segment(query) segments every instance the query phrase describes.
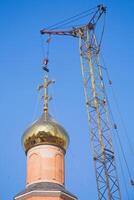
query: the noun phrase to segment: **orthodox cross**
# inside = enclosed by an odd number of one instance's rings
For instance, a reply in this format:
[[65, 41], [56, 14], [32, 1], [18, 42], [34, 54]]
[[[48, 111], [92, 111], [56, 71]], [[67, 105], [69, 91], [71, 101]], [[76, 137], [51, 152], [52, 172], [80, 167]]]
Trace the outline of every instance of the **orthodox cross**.
[[38, 89], [39, 90], [43, 88], [44, 88], [44, 96], [43, 94], [44, 104], [43, 108], [45, 115], [45, 120], [49, 119], [48, 118], [48, 104], [51, 99], [51, 97], [49, 97], [48, 92], [48, 88], [50, 84], [55, 83], [55, 81], [53, 80], [49, 80], [47, 75], [46, 75], [44, 80], [44, 84], [40, 85]]

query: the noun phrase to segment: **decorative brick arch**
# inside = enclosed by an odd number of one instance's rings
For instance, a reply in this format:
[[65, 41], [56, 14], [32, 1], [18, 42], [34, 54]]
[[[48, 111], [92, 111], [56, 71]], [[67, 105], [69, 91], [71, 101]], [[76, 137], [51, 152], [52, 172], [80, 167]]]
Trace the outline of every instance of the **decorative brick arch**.
[[61, 182], [63, 182], [63, 174], [62, 176], [63, 170], [63, 158], [61, 154], [56, 154], [55, 159], [55, 168], [56, 172], [55, 173], [55, 177], [56, 181]]
[[27, 184], [31, 183], [32, 182], [40, 179], [40, 157], [37, 153], [33, 153], [29, 156], [28, 160], [27, 179]]

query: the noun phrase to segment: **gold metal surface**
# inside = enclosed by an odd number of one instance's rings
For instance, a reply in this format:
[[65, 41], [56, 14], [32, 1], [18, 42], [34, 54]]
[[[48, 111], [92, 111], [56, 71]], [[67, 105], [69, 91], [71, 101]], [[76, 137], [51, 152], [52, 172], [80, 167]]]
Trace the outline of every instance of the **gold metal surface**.
[[69, 137], [65, 129], [60, 125], [53, 119], [49, 116], [47, 120], [45, 119], [45, 115], [43, 112], [43, 114], [39, 120], [38, 120], [26, 130], [22, 138], [22, 141], [25, 151], [26, 152], [33, 147], [39, 145], [46, 144], [58, 146], [66, 151], [69, 141]]
[[48, 89], [49, 85], [55, 83], [55, 81], [53, 80], [49, 80], [47, 75], [46, 77], [45, 75], [44, 84], [39, 86], [38, 90], [43, 89], [44, 89], [44, 97], [43, 95], [44, 103], [44, 108], [43, 108], [45, 116], [44, 114], [45, 118], [46, 121], [48, 118], [48, 108], [49, 104], [48, 106], [50, 99], [51, 101], [51, 97], [49, 97], [48, 93]]

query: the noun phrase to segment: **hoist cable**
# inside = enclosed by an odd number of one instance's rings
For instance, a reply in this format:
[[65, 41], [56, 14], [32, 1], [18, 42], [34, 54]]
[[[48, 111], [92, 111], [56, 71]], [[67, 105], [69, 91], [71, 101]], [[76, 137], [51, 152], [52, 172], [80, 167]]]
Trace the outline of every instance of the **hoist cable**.
[[48, 58], [49, 55], [49, 51], [51, 38], [51, 35], [48, 35], [48, 38], [46, 42], [47, 44], [47, 51], [46, 54]]
[[43, 41], [44, 36], [43, 38], [41, 34], [40, 37], [40, 42], [42, 54], [43, 59], [45, 54], [44, 43], [44, 39]]

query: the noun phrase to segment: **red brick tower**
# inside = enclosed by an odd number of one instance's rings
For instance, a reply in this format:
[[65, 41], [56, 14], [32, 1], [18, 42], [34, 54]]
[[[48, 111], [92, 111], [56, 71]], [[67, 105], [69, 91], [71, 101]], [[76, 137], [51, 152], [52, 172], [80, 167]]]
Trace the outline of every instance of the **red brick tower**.
[[44, 101], [44, 111], [41, 117], [26, 130], [23, 136], [22, 140], [27, 158], [27, 168], [26, 189], [22, 192], [15, 196], [14, 200], [76, 200], [77, 198], [65, 189], [64, 182], [64, 172], [65, 174], [64, 165], [64, 158], [69, 142], [69, 138], [67, 133], [64, 128], [55, 121], [48, 113], [48, 95], [47, 90], [50, 82], [47, 77], [45, 77], [44, 88], [45, 88]]

